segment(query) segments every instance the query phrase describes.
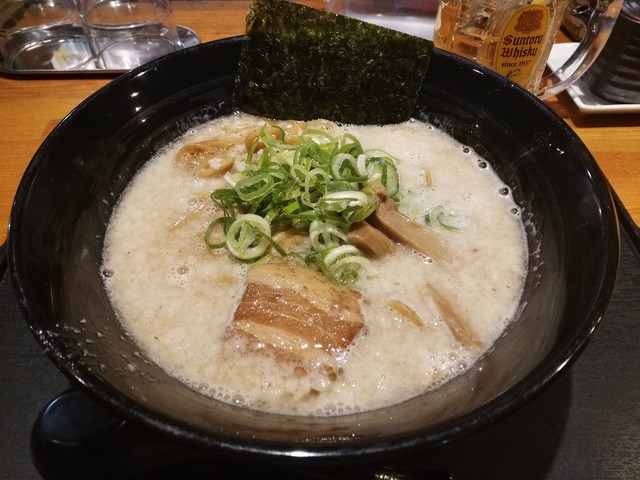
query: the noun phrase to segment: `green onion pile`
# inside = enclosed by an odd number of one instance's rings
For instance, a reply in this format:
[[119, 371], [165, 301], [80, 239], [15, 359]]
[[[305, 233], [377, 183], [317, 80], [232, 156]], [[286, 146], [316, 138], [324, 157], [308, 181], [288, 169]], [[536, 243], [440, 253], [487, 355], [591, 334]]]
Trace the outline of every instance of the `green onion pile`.
[[[281, 256], [297, 256], [309, 265], [314, 264], [328, 277], [339, 284], [349, 284], [358, 278], [359, 272], [368, 262], [362, 253], [348, 242], [347, 235], [352, 224], [366, 219], [377, 208], [377, 194], [369, 183], [376, 181], [382, 184], [391, 198], [397, 197], [399, 187], [397, 170], [393, 158], [384, 152], [377, 151], [365, 152], [357, 138], [350, 134], [332, 135], [326, 131], [311, 129], [300, 134], [300, 145], [291, 145], [284, 142], [285, 134], [283, 128], [264, 125], [249, 150], [245, 170], [239, 173], [224, 175], [230, 187], [216, 190], [211, 194], [212, 200], [221, 207], [224, 214], [209, 225], [205, 237], [206, 244], [212, 249], [225, 248], [240, 260], [255, 261], [269, 260], [268, 248], [273, 247]], [[308, 229], [312, 250], [305, 252], [286, 252], [272, 237], [272, 231], [290, 227]]]

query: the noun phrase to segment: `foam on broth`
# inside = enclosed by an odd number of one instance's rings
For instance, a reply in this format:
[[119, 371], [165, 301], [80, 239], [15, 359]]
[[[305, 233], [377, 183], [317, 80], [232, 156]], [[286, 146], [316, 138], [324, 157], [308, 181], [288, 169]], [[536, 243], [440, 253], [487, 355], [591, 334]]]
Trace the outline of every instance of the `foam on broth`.
[[[226, 185], [222, 178], [200, 179], [174, 161], [175, 153], [186, 143], [207, 139], [221, 129], [238, 133], [253, 125], [262, 125], [263, 119], [237, 113], [202, 126], [162, 151], [137, 174], [117, 204], [107, 231], [104, 252], [105, 285], [122, 324], [145, 352], [170, 374], [209, 396], [230, 403], [271, 412], [305, 415], [336, 415], [373, 409], [397, 403], [434, 388], [468, 369], [500, 336], [514, 316], [520, 300], [526, 274], [527, 250], [522, 219], [508, 189], [486, 162], [473, 151], [428, 124], [413, 120], [396, 126], [336, 126], [355, 135], [365, 148], [383, 149], [397, 158], [402, 194], [400, 211], [419, 221], [426, 211], [440, 205], [464, 225], [460, 232], [441, 232], [456, 255], [448, 262], [435, 262], [407, 248], [373, 263], [354, 287], [361, 290], [365, 327], [338, 362], [343, 372], [335, 382], [318, 372], [299, 377], [273, 359], [246, 352], [242, 342], [223, 341], [223, 332], [231, 320], [244, 290], [247, 265], [231, 258], [224, 250], [209, 251], [202, 238], [214, 213], [209, 192]], [[457, 342], [433, 302], [427, 284], [449, 300], [470, 325], [484, 345], [480, 348], [466, 347]], [[388, 306], [389, 300], [398, 300], [419, 314], [422, 325], [415, 324]], [[238, 169], [245, 158], [242, 141], [237, 147]]]

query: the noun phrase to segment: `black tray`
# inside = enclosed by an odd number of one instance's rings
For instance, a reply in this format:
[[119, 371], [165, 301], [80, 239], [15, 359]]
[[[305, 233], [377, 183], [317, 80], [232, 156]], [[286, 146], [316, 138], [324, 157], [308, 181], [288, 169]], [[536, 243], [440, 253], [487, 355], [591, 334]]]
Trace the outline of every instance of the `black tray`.
[[[70, 454], [71, 461], [58, 455], [54, 458], [38, 456], [43, 475], [39, 474], [31, 459], [30, 435], [39, 413], [51, 400], [70, 387], [66, 379], [51, 363], [35, 341], [22, 318], [7, 274], [0, 282], [0, 423], [4, 427], [0, 439], [0, 479], [71, 479], [64, 469], [79, 472], [81, 478], [106, 479], [176, 478], [202, 479], [252, 478], [309, 479], [419, 478], [424, 479], [562, 479], [601, 480], [640, 479], [640, 325], [640, 235], [624, 209], [620, 208], [622, 231], [621, 263], [615, 291], [603, 322], [578, 361], [538, 398], [501, 422], [477, 434], [444, 447], [396, 459], [391, 466], [395, 471], [410, 472], [406, 477], [391, 477], [387, 465], [364, 465], [360, 468], [315, 468], [311, 471], [289, 471], [252, 464], [250, 458], [238, 465], [207, 451], [198, 451], [128, 421], [111, 440], [94, 447], [90, 457], [84, 450]], [[96, 472], [90, 474], [83, 470], [95, 467]]]

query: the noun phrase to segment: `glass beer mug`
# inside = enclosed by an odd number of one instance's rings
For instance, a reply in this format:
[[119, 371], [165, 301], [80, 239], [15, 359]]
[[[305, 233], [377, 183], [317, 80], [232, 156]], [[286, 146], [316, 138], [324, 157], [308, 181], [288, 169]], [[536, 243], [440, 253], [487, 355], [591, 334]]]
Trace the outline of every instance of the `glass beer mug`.
[[606, 43], [624, 0], [591, 0], [592, 6], [577, 7], [572, 12], [587, 23], [586, 33], [573, 54], [559, 69], [543, 77], [544, 70], [559, 27], [571, 1], [567, 0], [440, 0], [434, 35], [435, 46], [473, 60], [509, 78], [543, 99], [556, 94], [565, 89], [581, 76], [595, 59]]

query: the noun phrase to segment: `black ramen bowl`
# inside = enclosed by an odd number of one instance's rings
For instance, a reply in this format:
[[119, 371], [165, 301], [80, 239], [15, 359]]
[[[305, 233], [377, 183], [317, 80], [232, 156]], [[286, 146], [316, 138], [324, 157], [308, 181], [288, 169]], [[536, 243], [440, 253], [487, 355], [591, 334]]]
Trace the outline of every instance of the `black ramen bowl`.
[[139, 68], [111, 82], [80, 105], [58, 125], [36, 153], [19, 187], [11, 217], [8, 241], [8, 267], [23, 314], [38, 342], [61, 371], [94, 399], [121, 414], [173, 436], [231, 454], [252, 454], [255, 459], [356, 460], [448, 443], [499, 420], [538, 394], [579, 355], [601, 320], [613, 290], [619, 255], [619, 234], [614, 205], [608, 185], [592, 156], [568, 126], [538, 99], [494, 73], [443, 51], [436, 51], [422, 88], [414, 117], [429, 121], [482, 154], [511, 188], [526, 221], [530, 253], [529, 272], [518, 318], [487, 354], [467, 372], [439, 388], [399, 404], [369, 412], [330, 417], [282, 416], [241, 408], [207, 398], [169, 376], [149, 359], [123, 330], [103, 288], [100, 269], [104, 235], [114, 205], [134, 174], [157, 150], [192, 127], [232, 111], [231, 92], [243, 38], [231, 38], [181, 51]]

